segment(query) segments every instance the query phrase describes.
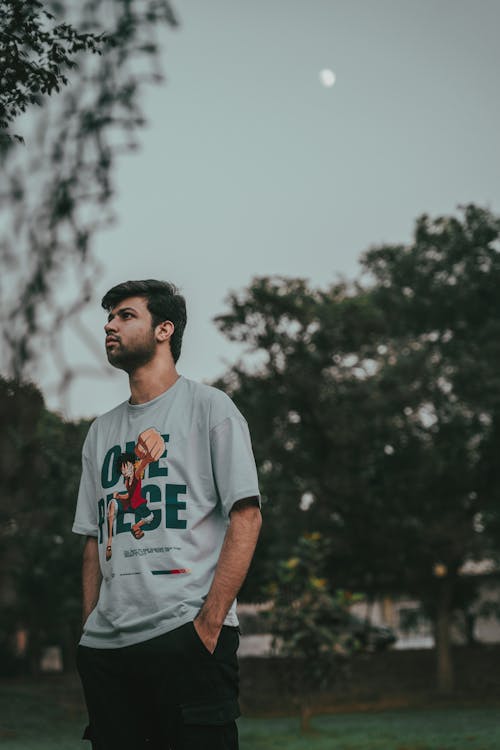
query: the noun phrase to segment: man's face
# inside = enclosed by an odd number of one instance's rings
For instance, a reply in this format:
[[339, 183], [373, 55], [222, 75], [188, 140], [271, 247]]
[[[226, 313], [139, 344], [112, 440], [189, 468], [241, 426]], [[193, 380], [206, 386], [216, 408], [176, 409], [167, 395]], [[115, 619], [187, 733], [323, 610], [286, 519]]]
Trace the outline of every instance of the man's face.
[[106, 338], [105, 346], [108, 360], [110, 364], [129, 373], [146, 364], [152, 359], [156, 351], [157, 345], [150, 312], [147, 308], [147, 300], [141, 297], [131, 297], [123, 300], [112, 309], [108, 316], [108, 321], [105, 326]]

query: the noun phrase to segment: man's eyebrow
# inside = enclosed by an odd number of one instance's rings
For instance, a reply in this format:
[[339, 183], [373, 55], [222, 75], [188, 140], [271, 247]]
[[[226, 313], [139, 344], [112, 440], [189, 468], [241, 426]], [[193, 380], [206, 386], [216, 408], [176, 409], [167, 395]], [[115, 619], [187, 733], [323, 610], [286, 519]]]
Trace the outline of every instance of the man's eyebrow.
[[110, 312], [108, 315], [108, 323], [114, 317], [123, 313], [127, 311], [129, 311], [135, 313], [137, 312], [136, 309], [131, 306], [127, 306], [120, 308], [115, 312]]

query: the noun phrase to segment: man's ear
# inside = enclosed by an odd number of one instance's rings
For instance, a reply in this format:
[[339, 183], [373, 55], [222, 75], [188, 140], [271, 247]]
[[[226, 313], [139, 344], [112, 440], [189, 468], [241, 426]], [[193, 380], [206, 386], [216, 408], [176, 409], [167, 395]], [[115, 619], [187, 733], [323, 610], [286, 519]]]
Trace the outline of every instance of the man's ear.
[[175, 330], [173, 322], [167, 320], [159, 324], [156, 328], [156, 337], [159, 342], [169, 341]]

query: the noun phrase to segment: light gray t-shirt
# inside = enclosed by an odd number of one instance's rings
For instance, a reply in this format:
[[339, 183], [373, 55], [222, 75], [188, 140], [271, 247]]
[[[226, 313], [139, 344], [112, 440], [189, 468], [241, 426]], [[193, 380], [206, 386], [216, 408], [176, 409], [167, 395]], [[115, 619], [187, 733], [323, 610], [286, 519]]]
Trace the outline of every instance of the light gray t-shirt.
[[[74, 533], [97, 537], [102, 580], [98, 604], [85, 623], [80, 644], [95, 648], [111, 648], [131, 645], [163, 634], [193, 619], [201, 607], [210, 587], [233, 504], [240, 499], [259, 496], [258, 482], [247, 423], [232, 401], [220, 390], [181, 377], [169, 389], [152, 401], [137, 406], [126, 402], [93, 421], [83, 447], [81, 480], [73, 529]], [[157, 439], [163, 452], [156, 461], [141, 459], [140, 436], [153, 427], [162, 437]], [[229, 625], [238, 625], [234, 601], [225, 622]], [[112, 537], [108, 532], [110, 503], [113, 507]], [[106, 549], [111, 542], [111, 557], [106, 561]]]

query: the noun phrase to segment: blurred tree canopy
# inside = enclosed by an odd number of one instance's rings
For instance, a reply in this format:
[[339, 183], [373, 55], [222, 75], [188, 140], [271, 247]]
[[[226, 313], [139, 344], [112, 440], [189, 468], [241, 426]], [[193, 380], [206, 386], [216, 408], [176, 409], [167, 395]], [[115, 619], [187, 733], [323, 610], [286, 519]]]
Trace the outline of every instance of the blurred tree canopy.
[[[4, 131], [12, 123], [25, 146], [8, 137], [0, 138], [0, 162], [3, 174], [0, 196], [1, 215], [0, 260], [4, 270], [0, 282], [2, 332], [4, 360], [2, 370], [14, 377], [31, 376], [43, 350], [50, 350], [58, 363], [62, 390], [76, 374], [66, 360], [61, 341], [61, 326], [71, 324], [76, 334], [93, 350], [92, 336], [82, 327], [77, 314], [91, 298], [99, 266], [91, 250], [95, 233], [113, 221], [112, 206], [116, 160], [119, 155], [138, 147], [137, 133], [145, 122], [140, 101], [147, 85], [163, 81], [160, 58], [162, 29], [178, 25], [168, 0], [86, 0], [76, 3], [54, 0], [44, 3], [3, 0], [0, 14], [2, 94], [0, 124]], [[15, 119], [20, 110], [27, 109], [25, 116]]]
[[300, 532], [320, 531], [333, 539], [329, 573], [335, 586], [361, 592], [370, 597], [387, 592], [410, 594], [421, 600], [434, 621], [439, 661], [439, 685], [444, 691], [453, 685], [449, 635], [451, 611], [466, 607], [475, 591], [459, 572], [466, 560], [498, 555], [500, 547], [498, 500], [500, 487], [497, 456], [500, 449], [500, 220], [488, 211], [471, 204], [461, 209], [460, 217], [418, 218], [410, 245], [374, 247], [362, 257], [362, 278], [353, 284], [337, 283], [324, 290], [311, 288], [304, 279], [258, 278], [242, 293], [229, 296], [229, 311], [215, 319], [221, 331], [231, 339], [245, 343], [253, 356], [253, 367], [236, 364], [220, 382], [244, 411], [250, 423], [266, 506], [266, 520], [253, 581], [268, 581], [276, 560], [284, 559]]
[[21, 667], [35, 673], [39, 668], [41, 652], [44, 646], [58, 645], [62, 646], [65, 668], [72, 667], [74, 647], [81, 627], [81, 594], [80, 589], [81, 545], [71, 531], [80, 474], [82, 445], [89, 425], [88, 421], [66, 422], [57, 415], [46, 410], [40, 393], [34, 386], [0, 378], [0, 415], [3, 427], [0, 439], [0, 449], [3, 489], [0, 505], [0, 555], [0, 650], [3, 672], [13, 669], [12, 656], [15, 634], [23, 630], [27, 635], [27, 650], [20, 660]]
[[49, 95], [69, 82], [64, 70], [76, 67], [75, 56], [82, 50], [94, 52], [99, 51], [103, 37], [88, 33], [80, 34], [70, 24], [64, 23], [53, 25], [54, 15], [46, 10], [40, 0], [0, 0], [0, 39], [2, 46], [0, 61], [0, 76], [2, 83], [0, 91], [0, 132], [5, 140], [11, 138], [24, 142], [20, 135], [11, 135], [8, 130], [10, 124], [31, 105], [41, 105], [42, 95]]

